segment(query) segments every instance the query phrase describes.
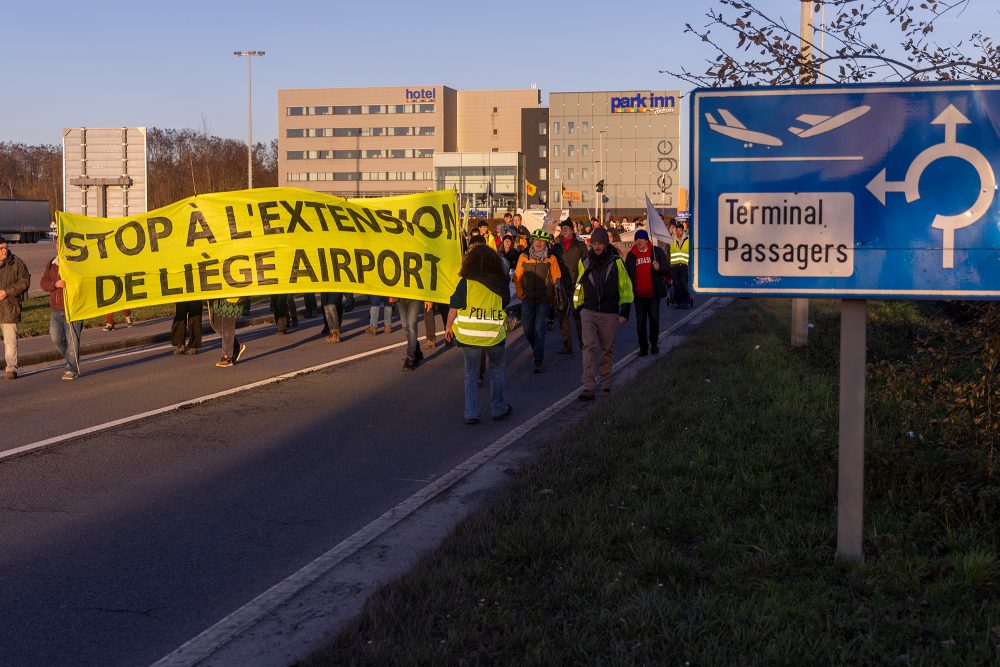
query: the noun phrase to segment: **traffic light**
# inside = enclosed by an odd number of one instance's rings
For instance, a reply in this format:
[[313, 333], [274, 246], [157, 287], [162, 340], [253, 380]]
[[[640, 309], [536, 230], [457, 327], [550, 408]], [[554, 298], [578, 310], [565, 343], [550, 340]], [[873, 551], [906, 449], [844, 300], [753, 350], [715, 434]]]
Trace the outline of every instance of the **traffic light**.
[[602, 203], [609, 203], [610, 200], [608, 196], [602, 194]]
[[596, 192], [601, 193], [605, 192], [604, 191], [605, 185], [605, 181], [606, 180], [602, 179], [596, 184]]

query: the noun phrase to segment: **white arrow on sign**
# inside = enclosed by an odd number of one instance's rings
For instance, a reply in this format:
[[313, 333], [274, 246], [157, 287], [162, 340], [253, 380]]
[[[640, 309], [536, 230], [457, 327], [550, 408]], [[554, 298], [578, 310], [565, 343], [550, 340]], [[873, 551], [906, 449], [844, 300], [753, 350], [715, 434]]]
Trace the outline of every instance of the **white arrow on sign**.
[[887, 181], [884, 167], [868, 184], [867, 189], [885, 206], [887, 192], [904, 192], [907, 204], [919, 199], [919, 180], [924, 169], [937, 159], [945, 157], [956, 157], [964, 160], [975, 168], [980, 180], [980, 192], [972, 206], [965, 211], [951, 216], [937, 214], [931, 226], [943, 232], [942, 247], [943, 251], [942, 268], [954, 268], [954, 238], [955, 230], [971, 225], [981, 218], [992, 203], [996, 188], [996, 179], [989, 161], [975, 148], [957, 142], [957, 125], [971, 123], [954, 105], [950, 105], [931, 123], [945, 125], [945, 142], [931, 146], [920, 153], [909, 166], [904, 181]]

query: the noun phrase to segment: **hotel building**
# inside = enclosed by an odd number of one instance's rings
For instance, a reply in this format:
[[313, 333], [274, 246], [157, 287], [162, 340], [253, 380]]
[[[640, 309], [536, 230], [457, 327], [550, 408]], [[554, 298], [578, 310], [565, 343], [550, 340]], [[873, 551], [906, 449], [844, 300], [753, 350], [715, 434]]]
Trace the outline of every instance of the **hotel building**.
[[[485, 198], [488, 182], [494, 208], [516, 205], [523, 187], [523, 168], [517, 154], [521, 151], [522, 109], [541, 107], [539, 89], [460, 91], [442, 85], [389, 87], [301, 89], [278, 90], [279, 124], [278, 185], [300, 187], [347, 197], [366, 197], [413, 193], [449, 187]], [[441, 174], [435, 175], [435, 160], [442, 155]], [[452, 153], [468, 156], [456, 162]]]

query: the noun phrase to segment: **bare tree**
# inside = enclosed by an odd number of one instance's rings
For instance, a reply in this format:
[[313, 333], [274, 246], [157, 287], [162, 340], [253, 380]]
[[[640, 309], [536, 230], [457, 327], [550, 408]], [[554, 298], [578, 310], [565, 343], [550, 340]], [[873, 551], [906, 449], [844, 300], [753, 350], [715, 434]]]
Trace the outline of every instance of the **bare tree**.
[[[704, 74], [685, 69], [660, 71], [701, 87], [849, 82], [991, 79], [1000, 78], [1000, 51], [981, 29], [959, 43], [941, 43], [934, 40], [934, 27], [966, 10], [972, 0], [925, 0], [919, 4], [910, 0], [825, 0], [826, 25], [814, 25], [815, 36], [811, 43], [812, 58], [803, 58], [798, 23], [789, 26], [785, 18], [762, 10], [754, 0], [717, 0], [716, 6], [705, 12], [709, 22], [699, 29], [687, 23], [685, 30], [712, 46], [716, 53]], [[889, 46], [868, 39], [875, 24], [897, 28], [900, 42]], [[814, 1], [814, 11], [817, 18], [823, 5]], [[712, 34], [715, 28], [721, 28], [722, 38]]]

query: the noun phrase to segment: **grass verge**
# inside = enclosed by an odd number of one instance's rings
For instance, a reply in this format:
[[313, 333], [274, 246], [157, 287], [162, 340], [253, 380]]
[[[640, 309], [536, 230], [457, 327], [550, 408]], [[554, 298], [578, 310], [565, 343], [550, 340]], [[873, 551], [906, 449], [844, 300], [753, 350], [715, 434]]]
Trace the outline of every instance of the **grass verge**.
[[[27, 298], [22, 305], [22, 318], [18, 326], [18, 337], [26, 337], [48, 335], [50, 312], [48, 296]], [[173, 317], [175, 308], [173, 304], [159, 305], [132, 309], [132, 317], [136, 322], [165, 317]], [[103, 326], [104, 322], [104, 316], [84, 320], [84, 328], [91, 328]], [[116, 326], [124, 326], [124, 317], [119, 313], [115, 313]]]
[[[869, 488], [866, 503], [866, 563], [835, 562], [838, 314], [836, 303], [813, 301], [810, 347], [790, 349], [788, 301], [739, 300], [569, 432], [490, 507], [468, 519], [409, 575], [381, 589], [331, 647], [314, 656], [307, 665], [350, 664], [661, 664], [722, 665], [827, 664], [986, 665], [1000, 662], [1000, 537], [992, 511], [954, 511], [954, 473], [975, 476], [975, 459], [905, 435], [910, 415], [891, 403], [868, 404]], [[924, 323], [917, 309], [873, 306], [869, 324], [870, 357], [898, 355]], [[978, 475], [980, 490], [1000, 491], [997, 480]], [[870, 480], [873, 472], [890, 480]]]

